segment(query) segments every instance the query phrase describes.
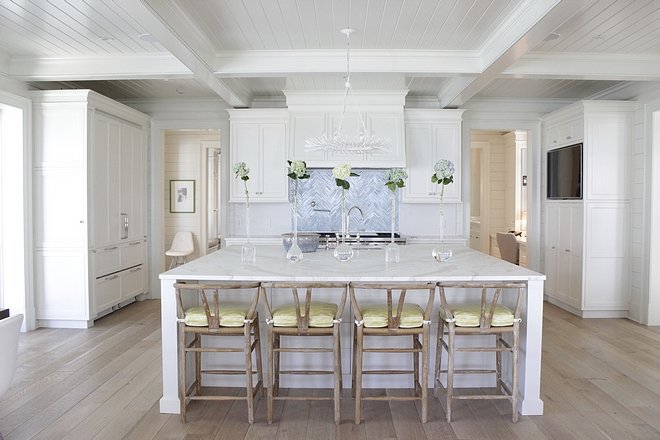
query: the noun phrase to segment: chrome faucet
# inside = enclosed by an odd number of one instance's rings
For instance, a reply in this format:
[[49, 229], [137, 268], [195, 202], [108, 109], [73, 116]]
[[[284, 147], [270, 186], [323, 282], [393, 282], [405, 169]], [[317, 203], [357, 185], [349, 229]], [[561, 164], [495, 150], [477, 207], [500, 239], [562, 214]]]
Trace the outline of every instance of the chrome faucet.
[[355, 205], [348, 210], [346, 221], [346, 234], [347, 238], [350, 237], [350, 225], [351, 213], [354, 209], [358, 210], [361, 216], [361, 220], [364, 221], [364, 216], [363, 212], [359, 206]]

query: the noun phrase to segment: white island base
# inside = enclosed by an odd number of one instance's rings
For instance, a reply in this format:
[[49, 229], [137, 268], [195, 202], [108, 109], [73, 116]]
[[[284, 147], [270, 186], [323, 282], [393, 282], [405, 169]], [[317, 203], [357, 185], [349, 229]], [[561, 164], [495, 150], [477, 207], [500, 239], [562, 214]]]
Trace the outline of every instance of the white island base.
[[[540, 379], [543, 303], [543, 282], [546, 276], [462, 246], [451, 246], [454, 255], [448, 262], [439, 263], [431, 257], [433, 245], [416, 244], [400, 246], [400, 263], [385, 263], [383, 250], [359, 250], [350, 262], [340, 263], [334, 259], [332, 251], [321, 250], [306, 254], [300, 263], [290, 263], [282, 246], [257, 246], [257, 263], [241, 263], [240, 246], [230, 246], [167, 272], [161, 274], [163, 394], [160, 404], [161, 413], [179, 414], [178, 394], [176, 305], [173, 283], [177, 281], [200, 282], [234, 281], [371, 282], [508, 281], [521, 281], [527, 283], [527, 299], [523, 306], [522, 316], [520, 358], [519, 410], [522, 415], [543, 415], [543, 403], [540, 397]], [[341, 326], [343, 382], [345, 387], [351, 387], [352, 312], [347, 304]], [[412, 388], [410, 376], [370, 375], [365, 378], [365, 386], [375, 388]], [[331, 377], [302, 375], [282, 378], [282, 387], [332, 387]], [[494, 383], [493, 375], [463, 375], [456, 378], [456, 387], [492, 387]], [[365, 368], [400, 368], [400, 362], [411, 363], [411, 358], [401, 356], [378, 358], [365, 358]], [[437, 312], [439, 301], [437, 296], [432, 317], [431, 352], [429, 370], [431, 376], [434, 370], [437, 329]], [[495, 357], [480, 353], [470, 353], [470, 367], [493, 365]], [[206, 385], [223, 385], [244, 386], [244, 378], [237, 376], [229, 378], [230, 383], [217, 379], [207, 379]], [[290, 300], [290, 293], [270, 292], [270, 299], [275, 305], [280, 300]], [[287, 361], [296, 366], [297, 359], [292, 354], [282, 358], [284, 369]], [[385, 343], [410, 343], [402, 338], [388, 338]], [[329, 358], [317, 358], [324, 366], [333, 364]], [[265, 331], [267, 326], [261, 325], [262, 340], [266, 342]], [[460, 298], [449, 298], [450, 302], [465, 300]], [[263, 356], [265, 362], [265, 345], [262, 341]], [[462, 362], [459, 356], [456, 361], [458, 368]], [[429, 376], [429, 384], [433, 384], [433, 377]]]

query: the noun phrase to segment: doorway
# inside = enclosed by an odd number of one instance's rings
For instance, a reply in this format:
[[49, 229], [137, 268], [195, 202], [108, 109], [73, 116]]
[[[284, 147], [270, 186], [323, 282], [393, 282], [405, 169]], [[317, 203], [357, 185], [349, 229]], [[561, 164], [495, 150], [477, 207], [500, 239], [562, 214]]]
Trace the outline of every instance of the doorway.
[[470, 130], [470, 247], [493, 256], [500, 257], [495, 237], [497, 232], [515, 231], [521, 245], [521, 265], [525, 265], [526, 260], [523, 255], [526, 248], [527, 226], [527, 130]]
[[[220, 207], [220, 175], [221, 135], [220, 130], [167, 130], [164, 134], [164, 196], [167, 201], [164, 208], [165, 249], [169, 249], [176, 233], [180, 231], [191, 231], [194, 237], [195, 251], [188, 257], [188, 261], [198, 258], [218, 249], [220, 241], [220, 227], [219, 223]], [[172, 212], [170, 204], [170, 189], [172, 181], [194, 181], [194, 199], [192, 212]]]

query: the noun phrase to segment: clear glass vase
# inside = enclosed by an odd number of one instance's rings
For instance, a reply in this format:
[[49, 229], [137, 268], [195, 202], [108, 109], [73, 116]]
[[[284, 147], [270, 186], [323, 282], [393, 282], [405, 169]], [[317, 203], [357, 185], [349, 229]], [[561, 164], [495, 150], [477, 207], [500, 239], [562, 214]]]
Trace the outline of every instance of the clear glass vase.
[[388, 262], [398, 263], [400, 258], [399, 247], [394, 241], [395, 229], [395, 209], [396, 193], [394, 190], [392, 193], [392, 204], [391, 227], [391, 242], [386, 246], [385, 251], [385, 261]]
[[443, 228], [443, 205], [444, 185], [442, 185], [441, 193], [440, 198], [440, 240], [438, 244], [434, 247], [432, 251], [432, 255], [435, 260], [439, 262], [444, 262], [450, 259], [453, 255], [452, 250], [444, 245]]
[[250, 241], [250, 213], [249, 204], [246, 204], [246, 220], [245, 218], [247, 241], [243, 245], [241, 250], [241, 254], [242, 262], [247, 263], [254, 263], [256, 260], [256, 249], [254, 245]]
[[345, 243], [346, 231], [346, 223], [345, 200], [345, 195], [343, 187], [342, 190], [341, 211], [342, 229], [341, 240], [341, 244], [337, 245], [334, 251], [334, 256], [338, 261], [342, 262], [346, 262], [350, 260], [353, 256], [354, 252], [352, 247]]
[[294, 213], [293, 217], [294, 227], [293, 241], [291, 246], [287, 252], [286, 256], [289, 261], [294, 262], [300, 262], [303, 258], [303, 253], [298, 244], [297, 212], [298, 181], [296, 178], [296, 182], [294, 196]]

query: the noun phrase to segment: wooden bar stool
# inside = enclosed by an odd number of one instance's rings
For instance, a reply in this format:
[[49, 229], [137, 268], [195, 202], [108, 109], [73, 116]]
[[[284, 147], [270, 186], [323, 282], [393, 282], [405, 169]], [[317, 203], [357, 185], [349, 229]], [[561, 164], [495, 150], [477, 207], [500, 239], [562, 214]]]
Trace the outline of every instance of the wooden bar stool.
[[[439, 313], [439, 323], [435, 370], [434, 396], [438, 398], [438, 391], [441, 387], [446, 392], [447, 400], [446, 422], [452, 422], [452, 399], [512, 399], [513, 419], [514, 424], [518, 418], [518, 361], [520, 338], [521, 309], [526, 290], [526, 284], [520, 283], [439, 283], [441, 303]], [[496, 374], [496, 393], [476, 395], [453, 395], [454, 374]], [[455, 369], [455, 353], [460, 351], [465, 352], [495, 352], [495, 369]], [[450, 289], [462, 289], [460, 297], [469, 295], [468, 289], [481, 289], [480, 301], [473, 303], [465, 303], [449, 305], [446, 298], [446, 291]], [[483, 346], [456, 347], [455, 340], [456, 336], [483, 336], [486, 335], [495, 335], [495, 345]], [[502, 378], [502, 352], [512, 353], [512, 366], [511, 389]], [[517, 295], [514, 311], [500, 304], [503, 289], [517, 289]], [[448, 351], [448, 360], [447, 369], [441, 369], [442, 349]], [[440, 379], [441, 373], [447, 373], [447, 388], [443, 386]], [[511, 344], [503, 338], [503, 333], [512, 333]]]
[[[361, 406], [363, 400], [421, 400], [422, 404], [421, 422], [426, 424], [428, 412], [428, 369], [430, 334], [430, 318], [432, 311], [436, 285], [431, 283], [425, 284], [350, 283], [350, 298], [355, 318], [353, 348], [352, 394], [356, 398], [355, 415], [355, 423], [359, 424], [361, 420]], [[412, 374], [415, 396], [364, 396], [362, 392], [363, 374]], [[412, 353], [413, 366], [411, 370], [363, 370], [363, 353]], [[412, 347], [400, 348], [383, 347], [371, 348], [364, 348], [364, 336], [412, 336]], [[415, 303], [405, 301], [407, 292], [424, 292], [428, 297], [425, 309]], [[381, 300], [375, 304], [373, 291], [378, 291]], [[393, 300], [393, 293], [399, 292], [398, 300]], [[373, 292], [362, 292], [356, 295], [356, 290], [367, 290]], [[362, 296], [358, 302], [358, 295]], [[386, 296], [386, 303], [382, 301]]]
[[[267, 376], [268, 398], [268, 422], [273, 423], [273, 400], [334, 400], [334, 416], [336, 425], [341, 422], [340, 409], [340, 401], [342, 386], [340, 324], [347, 297], [347, 283], [262, 283], [262, 297], [268, 332], [268, 359]], [[280, 378], [281, 374], [298, 375], [315, 375], [330, 374], [334, 375], [334, 397], [316, 396], [279, 396]], [[293, 353], [315, 353], [332, 352], [334, 361], [332, 370], [306, 370], [302, 369], [290, 370], [280, 370], [280, 353]], [[304, 347], [281, 347], [281, 336], [327, 336], [333, 339], [333, 348], [304, 346]], [[265, 290], [269, 288], [274, 289], [290, 289], [294, 303], [287, 303], [272, 309]], [[318, 295], [320, 289], [341, 289], [338, 304], [313, 300], [313, 296]], [[304, 291], [304, 299], [301, 303], [299, 291]]]
[[[260, 283], [192, 284], [178, 283], [174, 285], [176, 294], [178, 331], [179, 391], [181, 422], [186, 423], [186, 407], [189, 400], [247, 400], [248, 421], [251, 425], [254, 420], [254, 398], [258, 392], [263, 398], [263, 384], [259, 322], [257, 309]], [[226, 375], [242, 374], [246, 376], [246, 396], [228, 395], [202, 395], [201, 379], [203, 374]], [[245, 366], [244, 370], [220, 369], [201, 370], [201, 353], [229, 353], [242, 352], [245, 356]], [[244, 338], [244, 346], [239, 348], [202, 346], [202, 337], [239, 336]], [[195, 379], [188, 389], [186, 386], [186, 360], [188, 353], [194, 353]], [[183, 304], [188, 304], [197, 299], [203, 305], [185, 308]], [[193, 334], [192, 342], [186, 343], [186, 334]], [[253, 353], [256, 357], [256, 371], [253, 371]], [[257, 383], [253, 385], [253, 374], [257, 374]], [[246, 303], [241, 298], [248, 298], [251, 302]]]

